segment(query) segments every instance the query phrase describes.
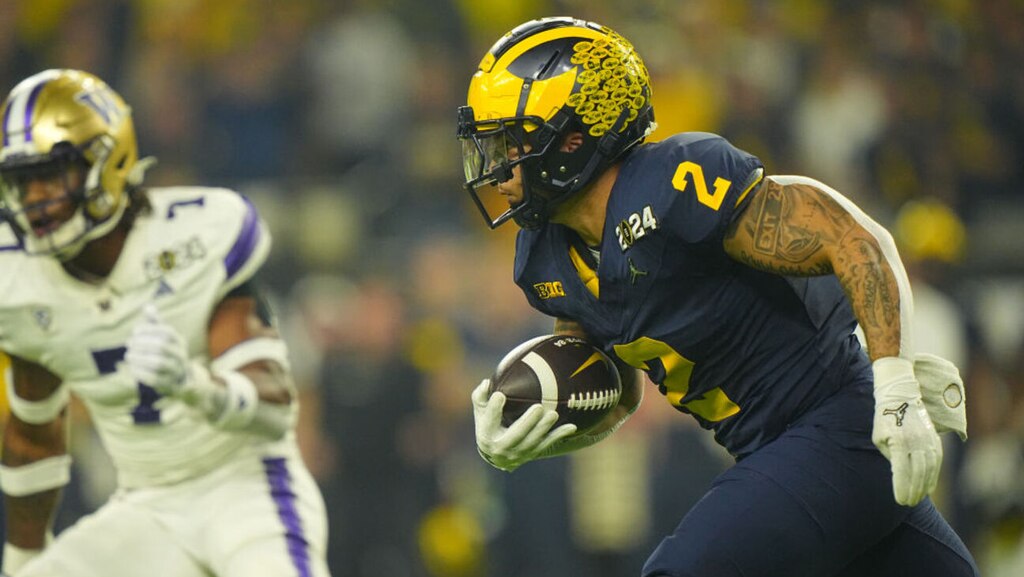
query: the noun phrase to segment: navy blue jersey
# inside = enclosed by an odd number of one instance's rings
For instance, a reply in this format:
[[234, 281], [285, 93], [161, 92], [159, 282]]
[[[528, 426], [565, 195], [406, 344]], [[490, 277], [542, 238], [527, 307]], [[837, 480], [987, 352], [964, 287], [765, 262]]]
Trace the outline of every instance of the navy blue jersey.
[[[786, 277], [761, 272], [732, 260], [723, 250], [726, 228], [749, 202], [764, 172], [760, 161], [711, 133], [686, 133], [640, 147], [626, 158], [610, 195], [598, 262], [569, 228], [551, 223], [536, 231], [520, 230], [516, 246], [515, 279], [533, 307], [547, 314], [578, 321], [596, 343], [646, 373], [675, 408], [693, 415], [704, 428], [714, 429], [717, 441], [738, 457], [746, 455], [772, 439], [847, 384], [870, 387], [870, 364], [853, 335], [855, 319], [837, 279], [832, 275], [809, 278]], [[871, 427], [862, 417], [871, 412], [858, 411], [859, 427]], [[870, 394], [857, 397], [869, 404]]]

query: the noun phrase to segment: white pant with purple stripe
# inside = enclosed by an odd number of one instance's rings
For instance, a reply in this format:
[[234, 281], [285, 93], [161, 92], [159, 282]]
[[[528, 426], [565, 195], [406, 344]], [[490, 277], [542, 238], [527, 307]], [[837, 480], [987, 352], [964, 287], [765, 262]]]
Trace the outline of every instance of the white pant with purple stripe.
[[276, 444], [273, 453], [239, 455], [210, 474], [175, 485], [119, 491], [101, 508], [62, 533], [43, 554], [24, 567], [15, 577], [293, 577], [329, 577], [325, 556], [327, 525], [323, 500], [318, 488], [299, 456], [293, 441]]

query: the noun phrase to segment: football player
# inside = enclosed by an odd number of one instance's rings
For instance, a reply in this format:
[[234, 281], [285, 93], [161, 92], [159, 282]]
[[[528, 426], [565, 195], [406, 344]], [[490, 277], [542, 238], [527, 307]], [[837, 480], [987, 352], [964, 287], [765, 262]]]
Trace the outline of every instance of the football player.
[[[936, 483], [942, 456], [938, 431], [965, 432], [962, 383], [954, 366], [939, 358], [921, 357], [930, 370], [915, 374], [915, 357], [907, 337], [912, 308], [909, 284], [890, 235], [841, 194], [821, 182], [803, 176], [767, 176], [760, 160], [711, 133], [680, 133], [658, 142], [644, 143], [654, 126], [649, 73], [631, 43], [605, 26], [570, 18], [546, 18], [525, 23], [506, 34], [486, 53], [470, 83], [467, 104], [457, 111], [467, 189], [491, 229], [511, 219], [519, 225], [513, 276], [534, 308], [556, 318], [555, 333], [586, 336], [623, 364], [624, 393], [618, 409], [597, 429], [578, 436], [572, 423], [552, 429], [557, 414], [537, 404], [506, 429], [499, 424], [504, 395], [488, 395], [486, 379], [472, 394], [478, 450], [493, 466], [510, 471], [528, 461], [583, 448], [614, 432], [643, 398], [636, 369], [643, 369], [672, 407], [697, 419], [737, 460], [653, 552], [643, 569], [643, 576], [743, 576], [978, 575], [973, 558], [927, 496]], [[853, 331], [858, 322], [864, 330], [869, 350], [862, 349]], [[504, 210], [494, 217], [495, 197]]]
[[[53, 69], [29, 77], [12, 89], [3, 106], [0, 181], [3, 215], [0, 236], [0, 349], [11, 357], [8, 392], [12, 414], [4, 432], [0, 485], [5, 495], [6, 529], [2, 573], [12, 576], [325, 576], [326, 518], [321, 494], [300, 458], [293, 433], [296, 406], [287, 353], [254, 280], [271, 247], [268, 231], [251, 203], [231, 190], [194, 187], [147, 189], [140, 186], [148, 159], [139, 159], [130, 107], [101, 79], [79, 70]], [[82, 400], [117, 470], [118, 491], [98, 510], [53, 539], [51, 525], [60, 490], [69, 478], [66, 407], [71, 394]]]

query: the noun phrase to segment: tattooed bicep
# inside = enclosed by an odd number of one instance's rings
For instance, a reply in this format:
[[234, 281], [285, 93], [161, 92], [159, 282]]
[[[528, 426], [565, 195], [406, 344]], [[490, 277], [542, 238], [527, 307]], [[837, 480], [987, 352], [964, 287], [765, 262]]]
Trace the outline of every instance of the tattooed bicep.
[[843, 238], [856, 224], [851, 215], [825, 192], [810, 184], [798, 183], [783, 185], [767, 177], [744, 211], [732, 224], [727, 232], [724, 244], [726, 252], [734, 259], [755, 268], [778, 274], [797, 276], [814, 276], [832, 272], [831, 257]]

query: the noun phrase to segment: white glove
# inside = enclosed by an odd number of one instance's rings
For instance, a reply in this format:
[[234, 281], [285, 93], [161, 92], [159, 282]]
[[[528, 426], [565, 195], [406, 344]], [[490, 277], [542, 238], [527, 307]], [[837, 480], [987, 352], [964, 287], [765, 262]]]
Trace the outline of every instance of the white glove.
[[872, 439], [874, 443], [891, 464], [894, 494], [897, 503], [908, 506], [915, 505], [935, 488], [941, 467], [942, 455], [942, 445], [923, 403], [920, 390], [911, 361], [897, 357], [884, 357], [873, 362], [875, 407]]
[[209, 380], [209, 374], [198, 374], [195, 366], [190, 364], [186, 342], [183, 336], [173, 327], [162, 320], [155, 306], [148, 304], [144, 310], [144, 318], [134, 329], [127, 342], [127, 348], [124, 359], [134, 379], [152, 388], [164, 396], [181, 396], [199, 380]]
[[577, 427], [573, 424], [566, 424], [550, 430], [559, 417], [556, 411], [544, 409], [539, 403], [530, 407], [507, 429], [500, 424], [506, 398], [503, 393], [495, 392], [488, 400], [489, 379], [484, 379], [473, 391], [471, 397], [474, 409], [475, 430], [477, 446], [482, 457], [496, 468], [510, 472], [525, 463], [540, 457], [551, 447], [575, 433]]
[[965, 390], [963, 381], [957, 368], [953, 363], [943, 358], [925, 353], [919, 353], [914, 355], [914, 373], [919, 383], [924, 405], [938, 433], [956, 432], [963, 442], [967, 440], [967, 426]]

